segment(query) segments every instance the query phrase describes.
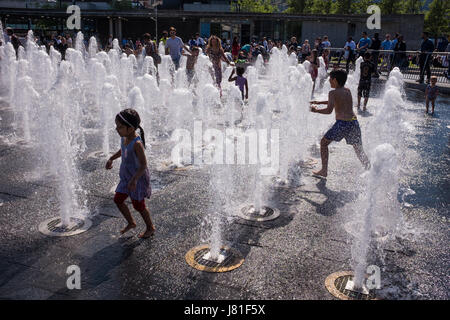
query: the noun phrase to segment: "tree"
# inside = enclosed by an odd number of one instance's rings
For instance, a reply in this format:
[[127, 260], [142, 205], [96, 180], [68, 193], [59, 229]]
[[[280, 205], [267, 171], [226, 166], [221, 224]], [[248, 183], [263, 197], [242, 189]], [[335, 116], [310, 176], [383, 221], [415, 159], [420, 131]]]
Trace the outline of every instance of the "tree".
[[380, 3], [381, 13], [384, 14], [398, 14], [402, 13], [403, 2], [402, 1], [394, 0], [381, 0]]
[[352, 0], [351, 12], [355, 14], [367, 14], [367, 9], [370, 5], [374, 4], [374, 1], [372, 0], [354, 0], [353, 2]]
[[336, 0], [335, 2], [334, 0], [332, 12], [335, 14], [349, 14], [353, 13], [352, 10], [352, 0]]
[[310, 12], [316, 14], [331, 14], [332, 10], [332, 8], [333, 0], [314, 0], [311, 7], [310, 8]]
[[284, 12], [291, 13], [303, 14], [306, 13], [311, 13], [311, 8], [314, 2], [314, 0], [288, 0], [288, 9]]
[[232, 1], [231, 6], [231, 10], [234, 12], [239, 11], [244, 12], [267, 13], [272, 13], [276, 11], [276, 7], [272, 5], [270, 0], [237, 0], [237, 1], [233, 3]]
[[408, 0], [404, 1], [403, 13], [408, 14], [419, 14], [422, 12], [425, 2], [425, 0]]
[[449, 23], [448, 23], [450, 16], [450, 2], [447, 0], [433, 0], [429, 7], [429, 11], [426, 13], [424, 26], [426, 31], [428, 31], [433, 37], [437, 37], [450, 32]]

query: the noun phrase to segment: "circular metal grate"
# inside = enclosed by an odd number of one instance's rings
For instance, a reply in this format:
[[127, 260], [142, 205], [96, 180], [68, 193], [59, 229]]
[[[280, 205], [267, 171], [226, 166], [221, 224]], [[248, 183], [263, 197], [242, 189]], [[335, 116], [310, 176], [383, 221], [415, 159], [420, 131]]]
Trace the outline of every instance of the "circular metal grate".
[[220, 263], [209, 259], [205, 258], [210, 251], [210, 245], [202, 245], [197, 247], [193, 248], [187, 253], [185, 257], [188, 264], [192, 267], [198, 270], [209, 272], [225, 272], [230, 271], [237, 268], [243, 264], [244, 259], [238, 251], [234, 249], [224, 246], [221, 249], [221, 254], [223, 259]]
[[368, 290], [368, 293], [362, 292], [363, 291], [349, 290], [347, 287], [348, 282], [353, 280], [353, 271], [343, 271], [334, 273], [327, 277], [325, 284], [326, 288], [331, 294], [339, 299], [344, 300], [377, 300], [374, 290]]
[[239, 211], [238, 216], [246, 220], [255, 221], [268, 221], [273, 220], [279, 217], [280, 213], [281, 212], [277, 209], [266, 206], [262, 206], [264, 212], [260, 212], [254, 209], [254, 205], [245, 205], [239, 209]]
[[69, 226], [62, 226], [60, 217], [54, 217], [42, 222], [39, 226], [39, 231], [45, 235], [54, 236], [70, 236], [74, 235], [79, 234], [88, 230], [92, 226], [92, 222], [90, 219], [77, 217], [71, 217]]

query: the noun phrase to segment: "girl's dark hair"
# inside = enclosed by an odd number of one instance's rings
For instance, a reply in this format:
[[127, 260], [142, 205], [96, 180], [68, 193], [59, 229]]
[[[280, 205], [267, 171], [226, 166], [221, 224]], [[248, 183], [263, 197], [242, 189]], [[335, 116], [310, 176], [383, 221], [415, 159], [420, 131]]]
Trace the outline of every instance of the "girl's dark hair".
[[243, 75], [245, 71], [244, 67], [240, 66], [236, 68], [236, 71], [237, 75], [241, 76]]
[[115, 119], [120, 123], [128, 127], [132, 127], [136, 130], [139, 129], [140, 131], [140, 137], [141, 137], [144, 148], [145, 148], [145, 136], [144, 131], [140, 125], [141, 121], [140, 117], [136, 110], [129, 108], [122, 111], [118, 114], [117, 114]]

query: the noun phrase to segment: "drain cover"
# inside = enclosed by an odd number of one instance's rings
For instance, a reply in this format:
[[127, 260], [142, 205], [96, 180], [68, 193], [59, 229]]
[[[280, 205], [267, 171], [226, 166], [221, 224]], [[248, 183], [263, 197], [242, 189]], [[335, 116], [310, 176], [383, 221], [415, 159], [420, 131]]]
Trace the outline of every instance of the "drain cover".
[[279, 217], [280, 213], [278, 209], [265, 206], [261, 206], [261, 210], [255, 210], [255, 209], [254, 205], [245, 205], [239, 209], [238, 216], [246, 220], [263, 222], [261, 221], [268, 221], [273, 220]]
[[237, 268], [243, 264], [244, 259], [238, 251], [234, 249], [224, 246], [221, 249], [219, 256], [217, 260], [212, 259], [210, 252], [210, 245], [202, 245], [197, 247], [193, 248], [187, 253], [185, 257], [188, 264], [192, 267], [196, 269], [201, 271], [212, 272], [225, 272], [230, 271]]
[[60, 217], [54, 217], [42, 222], [39, 226], [39, 231], [45, 235], [54, 236], [58, 236], [62, 237], [66, 236], [70, 236], [82, 233], [88, 230], [92, 225], [92, 221], [86, 218], [72, 217], [70, 219], [70, 224], [67, 226], [62, 226]]
[[339, 299], [344, 300], [377, 300], [374, 290], [369, 290], [365, 287], [358, 289], [354, 289], [353, 282], [353, 271], [343, 271], [334, 273], [328, 276], [325, 282], [325, 285], [327, 289], [331, 294]]

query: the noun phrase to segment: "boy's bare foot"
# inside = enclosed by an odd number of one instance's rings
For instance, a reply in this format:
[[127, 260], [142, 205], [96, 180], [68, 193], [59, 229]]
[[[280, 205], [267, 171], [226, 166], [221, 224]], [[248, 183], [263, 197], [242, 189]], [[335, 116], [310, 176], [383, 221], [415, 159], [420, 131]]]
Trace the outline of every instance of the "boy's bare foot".
[[154, 235], [155, 229], [155, 228], [151, 229], [148, 229], [144, 232], [138, 235], [140, 236], [137, 237], [144, 239], [146, 239]]
[[128, 224], [125, 228], [120, 231], [121, 234], [123, 234], [132, 229], [136, 227], [136, 224], [134, 223], [130, 224]]
[[323, 169], [319, 170], [321, 171], [314, 171], [312, 172], [313, 174], [318, 176], [327, 177], [327, 171]]
[[363, 107], [363, 111], [367, 111], [367, 108], [365, 107]]

